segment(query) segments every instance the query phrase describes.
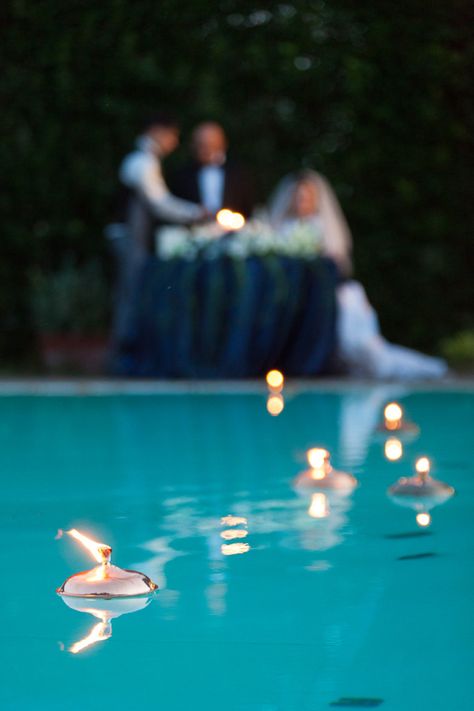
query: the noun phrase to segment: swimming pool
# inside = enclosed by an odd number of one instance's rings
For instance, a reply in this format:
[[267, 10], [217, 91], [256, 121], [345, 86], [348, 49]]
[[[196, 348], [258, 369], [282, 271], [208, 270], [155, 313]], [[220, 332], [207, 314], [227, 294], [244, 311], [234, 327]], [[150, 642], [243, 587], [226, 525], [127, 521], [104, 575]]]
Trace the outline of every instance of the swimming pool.
[[[302, 392], [287, 387], [285, 408], [278, 418], [267, 414], [264, 392], [134, 395], [0, 397], [3, 544], [1, 548], [2, 598], [0, 708], [61, 710], [154, 707], [167, 710], [310, 711], [345, 705], [400, 711], [472, 710], [473, 622], [471, 607], [473, 589], [474, 487], [472, 464], [473, 391], [331, 386]], [[70, 609], [54, 590], [70, 574], [92, 566], [87, 556], [71, 539], [54, 540], [57, 529], [73, 526], [113, 545], [113, 562], [148, 573], [161, 588], [149, 605], [112, 621], [112, 636], [73, 655], [69, 650], [99, 622], [95, 617]], [[308, 512], [311, 501], [293, 491], [292, 480], [305, 467], [304, 450], [318, 444], [330, 449], [334, 465], [352, 472], [361, 483], [349, 498], [333, 502], [326, 518], [313, 518]], [[433, 459], [433, 475], [455, 486], [458, 495], [433, 511], [431, 528], [418, 528], [413, 511], [394, 505], [385, 494], [388, 486], [411, 469], [418, 454], [426, 454]], [[405, 443], [403, 457], [397, 463], [386, 460], [383, 441], [372, 434], [386, 400], [397, 398], [421, 429], [418, 439]], [[248, 520], [246, 525], [232, 526], [220, 519], [229, 514]]]

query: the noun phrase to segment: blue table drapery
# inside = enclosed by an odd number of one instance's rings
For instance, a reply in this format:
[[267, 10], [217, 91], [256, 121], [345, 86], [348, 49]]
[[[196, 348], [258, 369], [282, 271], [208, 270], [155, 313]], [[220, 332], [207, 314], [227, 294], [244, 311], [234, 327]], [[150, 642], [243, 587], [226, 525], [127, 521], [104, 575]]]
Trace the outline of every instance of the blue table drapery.
[[314, 375], [325, 371], [330, 363], [335, 343], [337, 269], [331, 260], [324, 258], [306, 259], [274, 255], [248, 257], [244, 259], [223, 255], [212, 259], [201, 257], [191, 260], [177, 258], [162, 260], [151, 257], [144, 268], [137, 298], [134, 346], [127, 359], [126, 374], [145, 377], [180, 378], [235, 378], [260, 376], [272, 368], [278, 368], [288, 375]]

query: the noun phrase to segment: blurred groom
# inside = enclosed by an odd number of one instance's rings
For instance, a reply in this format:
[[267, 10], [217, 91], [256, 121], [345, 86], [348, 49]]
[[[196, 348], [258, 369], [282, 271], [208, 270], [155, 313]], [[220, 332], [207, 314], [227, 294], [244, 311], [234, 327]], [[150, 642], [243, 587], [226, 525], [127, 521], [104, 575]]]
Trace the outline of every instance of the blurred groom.
[[171, 177], [170, 183], [173, 193], [180, 198], [203, 205], [209, 213], [214, 214], [222, 208], [226, 208], [240, 213], [247, 217], [252, 213], [254, 206], [254, 197], [250, 179], [243, 167], [227, 158], [228, 141], [222, 126], [215, 122], [207, 121], [197, 125], [192, 134], [191, 145], [192, 159], [180, 170]]

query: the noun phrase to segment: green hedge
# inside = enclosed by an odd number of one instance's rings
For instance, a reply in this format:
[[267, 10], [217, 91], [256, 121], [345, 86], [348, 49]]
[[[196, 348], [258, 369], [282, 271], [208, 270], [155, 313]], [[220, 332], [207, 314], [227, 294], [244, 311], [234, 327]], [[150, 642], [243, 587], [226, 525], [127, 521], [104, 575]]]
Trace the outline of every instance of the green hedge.
[[[307, 164], [326, 174], [334, 184], [354, 231], [356, 270], [380, 314], [385, 334], [395, 341], [433, 350], [441, 338], [472, 326], [473, 281], [468, 257], [473, 221], [473, 201], [468, 192], [473, 153], [472, 76], [474, 52], [470, 1], [441, 2], [370, 0], [344, 0], [259, 4], [233, 0], [210, 3], [199, 0], [172, 1], [86, 0], [6, 0], [0, 52], [3, 66], [1, 123], [4, 137], [0, 148], [3, 188], [1, 192], [2, 256], [0, 268], [0, 350], [4, 359], [27, 354], [33, 343], [30, 273], [34, 270], [53, 271], [73, 256], [78, 263], [107, 258], [102, 232], [116, 184], [116, 169], [131, 144], [141, 117], [156, 106], [176, 107], [181, 114], [185, 138], [194, 122], [206, 116], [221, 120], [228, 129], [234, 154], [252, 166], [262, 200], [283, 173]], [[183, 160], [184, 148], [173, 160]]]

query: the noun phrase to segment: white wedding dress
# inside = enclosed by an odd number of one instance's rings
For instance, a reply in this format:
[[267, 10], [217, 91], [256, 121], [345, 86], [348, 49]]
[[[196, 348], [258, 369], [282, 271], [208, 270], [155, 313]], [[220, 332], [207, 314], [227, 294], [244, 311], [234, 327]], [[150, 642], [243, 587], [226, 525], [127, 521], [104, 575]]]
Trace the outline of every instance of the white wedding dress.
[[[399, 380], [432, 379], [443, 377], [448, 371], [445, 361], [389, 342], [382, 336], [376, 312], [369, 302], [362, 283], [349, 279], [337, 287], [336, 295], [338, 307], [337, 328], [337, 342], [338, 360], [349, 374], [362, 377]], [[351, 269], [351, 234], [337, 199], [326, 179], [312, 171], [308, 171], [303, 179], [314, 181], [319, 197], [319, 210], [315, 215], [304, 219], [305, 223], [315, 231], [315, 249], [335, 260], [342, 273], [347, 274]], [[290, 208], [297, 180], [290, 175], [280, 183], [270, 204], [269, 217], [274, 228], [285, 233], [289, 240], [297, 222], [300, 227], [303, 220], [292, 217]]]

